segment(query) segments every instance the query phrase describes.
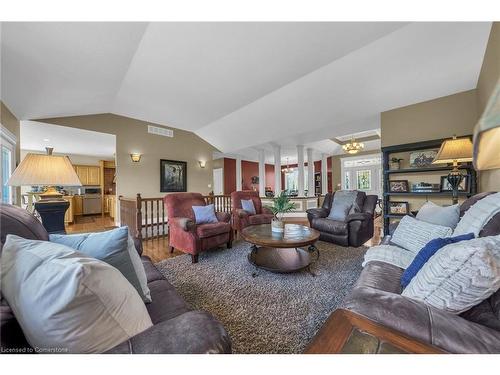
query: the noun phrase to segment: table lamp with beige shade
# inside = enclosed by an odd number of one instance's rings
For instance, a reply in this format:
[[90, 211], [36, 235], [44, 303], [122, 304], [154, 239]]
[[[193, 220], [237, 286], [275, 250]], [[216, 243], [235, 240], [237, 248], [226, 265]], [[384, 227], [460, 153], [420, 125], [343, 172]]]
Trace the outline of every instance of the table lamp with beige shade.
[[45, 229], [50, 233], [65, 233], [64, 220], [64, 216], [66, 211], [69, 206], [69, 202], [63, 199], [61, 194], [57, 192], [54, 186], [82, 186], [81, 182], [78, 177], [68, 157], [66, 156], [57, 156], [52, 154], [53, 148], [46, 148], [48, 154], [42, 154], [28, 153], [26, 156], [15, 170], [8, 182], [9, 186], [28, 186], [37, 185], [46, 187], [45, 193], [40, 194], [40, 200], [35, 203], [35, 209], [40, 215]]
[[458, 188], [464, 177], [459, 168], [459, 163], [470, 162], [472, 161], [472, 152], [473, 146], [469, 137], [458, 138], [454, 135], [453, 138], [445, 140], [442, 144], [432, 164], [452, 164], [453, 166], [452, 170], [448, 173], [447, 179], [452, 189], [452, 200], [453, 204], [458, 204]]

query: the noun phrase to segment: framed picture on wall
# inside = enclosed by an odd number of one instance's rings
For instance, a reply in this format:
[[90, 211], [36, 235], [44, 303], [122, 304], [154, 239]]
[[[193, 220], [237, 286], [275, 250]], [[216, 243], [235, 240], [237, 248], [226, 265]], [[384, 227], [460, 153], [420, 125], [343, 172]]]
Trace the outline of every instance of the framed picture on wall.
[[160, 159], [160, 192], [187, 192], [187, 163], [183, 161], [179, 161]]
[[[460, 192], [470, 192], [470, 185], [469, 180], [470, 176], [468, 175], [464, 175], [464, 177], [461, 182], [458, 188], [459, 193]], [[441, 176], [441, 191], [444, 192], [452, 191], [451, 185], [449, 183], [447, 179], [447, 176]]]
[[390, 214], [399, 215], [405, 215], [409, 213], [409, 202], [404, 201], [400, 202], [392, 201], [393, 202], [389, 202], [389, 212]]

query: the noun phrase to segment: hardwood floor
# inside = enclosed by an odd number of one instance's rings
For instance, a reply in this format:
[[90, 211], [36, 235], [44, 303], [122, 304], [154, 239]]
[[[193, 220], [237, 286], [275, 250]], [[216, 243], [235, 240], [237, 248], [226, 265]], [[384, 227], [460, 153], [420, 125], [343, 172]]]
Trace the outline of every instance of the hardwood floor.
[[74, 223], [66, 225], [66, 232], [69, 234], [79, 233], [94, 232], [99, 232], [111, 229], [116, 227], [114, 220], [107, 216], [102, 217], [101, 215], [87, 215], [83, 216], [74, 216]]

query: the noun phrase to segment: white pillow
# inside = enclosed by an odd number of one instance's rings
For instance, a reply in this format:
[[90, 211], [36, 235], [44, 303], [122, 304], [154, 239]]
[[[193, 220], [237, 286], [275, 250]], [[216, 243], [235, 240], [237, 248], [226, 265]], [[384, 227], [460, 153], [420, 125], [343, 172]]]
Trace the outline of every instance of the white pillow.
[[448, 237], [453, 232], [451, 228], [425, 222], [416, 219], [407, 215], [402, 218], [391, 238], [391, 243], [399, 246], [416, 254], [430, 241], [436, 238]]
[[445, 206], [445, 207], [437, 205], [434, 203], [429, 201], [424, 204], [419, 210], [416, 216], [416, 219], [430, 223], [447, 227], [454, 229], [457, 225], [460, 219], [460, 208], [458, 204], [450, 206]]
[[432, 306], [455, 314], [459, 314], [478, 304], [489, 297], [500, 288], [500, 236], [477, 238], [448, 245], [442, 248], [426, 262], [422, 268], [403, 291], [402, 295], [414, 299], [420, 300]]
[[152, 323], [144, 303], [138, 293], [118, 270], [104, 262], [83, 255], [64, 245], [46, 241], [27, 240], [13, 235], [8, 235], [2, 251], [1, 271], [2, 293], [5, 297], [31, 346], [48, 349], [58, 348], [58, 352], [79, 353], [100, 353], [106, 351], [151, 327]]

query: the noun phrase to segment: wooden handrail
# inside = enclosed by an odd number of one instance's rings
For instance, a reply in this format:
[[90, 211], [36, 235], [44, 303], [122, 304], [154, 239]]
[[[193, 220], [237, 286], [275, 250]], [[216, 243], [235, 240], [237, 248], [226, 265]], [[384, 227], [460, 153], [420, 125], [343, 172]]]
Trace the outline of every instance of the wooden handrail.
[[[120, 208], [120, 226], [129, 226], [129, 231], [134, 237], [140, 241], [165, 237], [168, 233], [168, 219], [163, 201], [164, 197], [155, 197], [143, 198], [139, 192], [135, 198], [130, 198], [119, 196]], [[203, 197], [207, 204], [214, 204], [216, 212], [231, 212], [231, 199], [230, 195], [208, 195]]]

